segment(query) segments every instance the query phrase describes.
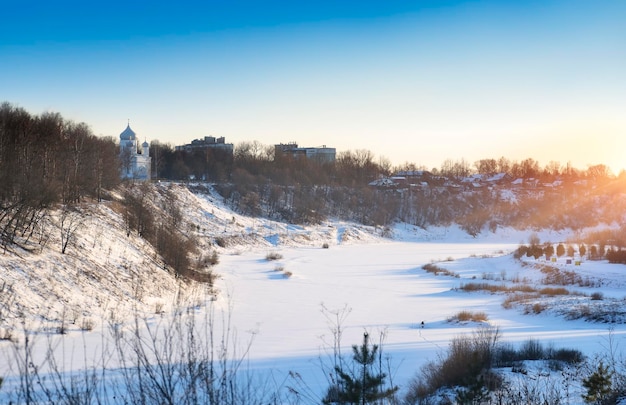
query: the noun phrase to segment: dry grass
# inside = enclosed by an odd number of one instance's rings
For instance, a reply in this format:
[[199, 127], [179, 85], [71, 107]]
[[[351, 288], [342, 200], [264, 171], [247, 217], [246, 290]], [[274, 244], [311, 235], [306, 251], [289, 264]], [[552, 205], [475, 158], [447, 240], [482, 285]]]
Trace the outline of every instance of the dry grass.
[[274, 252], [270, 252], [265, 257], [267, 261], [271, 261], [278, 260], [282, 259], [283, 257], [280, 253]]
[[554, 287], [545, 287], [547, 288], [543, 288], [538, 292], [542, 295], [547, 296], [556, 296], [571, 295], [570, 291], [562, 287], [552, 288]]
[[431, 263], [423, 265], [422, 269], [429, 273], [437, 275], [444, 275], [459, 278], [459, 275], [456, 273]]
[[91, 331], [94, 329], [95, 323], [93, 319], [89, 318], [83, 318], [80, 325], [80, 329], [83, 331]]
[[531, 286], [527, 284], [515, 284], [511, 286], [507, 286], [504, 284], [478, 283], [468, 283], [460, 285], [459, 289], [463, 291], [469, 292], [486, 291], [492, 293], [504, 292], [505, 293], [513, 293], [518, 292], [531, 293], [536, 292], [536, 289]]
[[527, 301], [538, 299], [540, 296], [540, 294], [535, 292], [533, 293], [516, 293], [508, 295], [503, 302], [502, 305], [505, 309], [511, 309], [515, 304], [529, 302]]
[[560, 269], [553, 266], [545, 265], [539, 265], [539, 269], [544, 275], [542, 282], [543, 284], [552, 285], [577, 285], [581, 287], [596, 287], [600, 285], [599, 281], [595, 281], [588, 277], [584, 278], [574, 271]]
[[448, 322], [467, 322], [471, 321], [476, 322], [486, 322], [488, 319], [487, 313], [480, 311], [475, 312], [463, 310], [453, 316], [448, 318]]
[[524, 308], [524, 314], [539, 314], [543, 312], [548, 308], [547, 304], [537, 302], [532, 304], [528, 305]]
[[422, 369], [420, 375], [413, 380], [409, 387], [407, 398], [412, 398], [411, 403], [436, 403], [428, 401], [424, 402], [420, 401], [425, 399], [443, 387], [459, 387], [478, 382], [477, 378], [481, 376], [482, 382], [490, 389], [495, 389], [503, 382], [494, 374], [489, 371], [494, 358], [500, 335], [499, 328], [488, 326], [477, 329], [471, 336], [464, 335], [453, 338], [446, 353], [437, 360], [427, 363]]
[[282, 276], [285, 278], [290, 278], [293, 274], [291, 271], [285, 270], [285, 267], [281, 265], [276, 265], [274, 268], [274, 272], [282, 273]]
[[603, 300], [604, 298], [604, 294], [601, 292], [595, 292], [591, 294], [591, 300]]

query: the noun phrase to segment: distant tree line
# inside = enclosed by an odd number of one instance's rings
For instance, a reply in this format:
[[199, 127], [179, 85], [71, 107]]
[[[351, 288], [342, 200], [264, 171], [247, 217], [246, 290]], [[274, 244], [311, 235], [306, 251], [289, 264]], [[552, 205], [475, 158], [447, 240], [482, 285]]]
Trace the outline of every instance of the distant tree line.
[[[234, 209], [243, 214], [266, 217], [297, 223], [316, 223], [331, 217], [383, 227], [397, 221], [419, 226], [458, 224], [469, 233], [475, 235], [485, 229], [495, 230], [499, 227], [579, 229], [599, 223], [620, 223], [626, 204], [621, 197], [626, 175], [613, 176], [605, 165], [597, 165], [581, 170], [551, 162], [544, 167], [531, 158], [518, 162], [504, 158], [479, 160], [471, 164], [464, 160], [445, 160], [439, 168], [430, 169], [433, 181], [427, 187], [383, 190], [368, 186], [371, 181], [402, 171], [427, 169], [409, 162], [394, 167], [386, 158], [377, 158], [369, 150], [351, 150], [338, 153], [335, 161], [326, 163], [282, 154], [275, 156], [273, 146], [264, 145], [257, 141], [241, 142], [231, 154], [218, 149], [206, 149], [191, 151], [177, 150], [171, 145], [153, 141], [150, 147], [154, 178], [178, 181], [210, 181]], [[35, 116], [5, 102], [0, 109], [0, 235], [3, 244], [13, 243], [19, 233], [28, 236], [52, 203], [75, 204], [86, 196], [101, 199], [104, 191], [119, 185], [119, 161], [117, 139], [94, 136], [86, 125], [65, 120], [57, 113], [47, 113]], [[457, 182], [472, 174], [491, 175], [502, 172], [512, 178], [535, 179], [542, 182], [561, 181], [559, 188], [517, 191], [513, 194], [486, 187], [465, 191], [443, 186], [445, 182]]]
[[554, 160], [542, 167], [535, 159], [528, 158], [521, 161], [511, 160], [504, 157], [497, 159], [488, 158], [477, 160], [473, 164], [463, 159], [458, 160], [446, 159], [439, 168], [430, 168], [410, 162], [394, 166], [385, 157], [376, 157], [371, 151], [362, 149], [339, 152], [334, 163], [324, 163], [304, 158], [295, 158], [287, 154], [275, 155], [274, 145], [265, 145], [257, 141], [244, 141], [235, 146], [234, 155], [218, 149], [177, 150], [170, 144], [153, 141], [150, 147], [150, 153], [153, 158], [154, 174], [156, 178], [185, 181], [191, 179], [222, 183], [229, 182], [239, 170], [279, 185], [292, 185], [296, 183], [305, 185], [358, 186], [368, 183], [382, 176], [387, 176], [402, 171], [430, 171], [433, 175], [453, 179], [459, 179], [475, 174], [488, 175], [505, 174], [512, 178], [536, 179], [548, 182], [557, 178], [568, 181], [582, 180], [607, 181], [615, 177], [607, 166], [603, 164], [592, 165], [585, 170], [574, 168], [570, 164], [562, 165]]
[[[418, 226], [458, 224], [473, 236], [485, 228], [493, 230], [503, 226], [522, 228], [581, 228], [603, 222], [619, 220], [626, 206], [620, 197], [626, 175], [613, 176], [607, 166], [600, 164], [581, 170], [552, 161], [543, 167], [533, 158], [515, 162], [506, 158], [478, 160], [472, 164], [464, 160], [445, 160], [440, 167], [429, 170], [432, 175], [429, 187], [419, 189], [385, 190], [372, 188], [368, 184], [374, 180], [402, 171], [427, 170], [409, 162], [394, 167], [386, 158], [377, 158], [368, 149], [339, 152], [334, 163], [325, 163], [281, 154], [275, 157], [274, 147], [254, 141], [236, 144], [233, 156], [212, 149], [189, 152], [176, 150], [170, 145], [153, 142], [151, 146], [157, 177], [165, 179], [186, 181], [190, 179], [212, 182], [233, 208], [243, 214], [263, 216], [298, 223], [314, 223], [332, 217], [378, 226], [385, 226], [397, 220]], [[516, 192], [514, 198], [507, 198], [499, 191], [485, 187], [467, 192], [458, 192], [443, 186], [446, 180], [459, 183], [461, 179], [474, 174], [493, 175], [502, 173], [510, 179], [522, 178], [544, 183], [561, 181], [559, 188]]]

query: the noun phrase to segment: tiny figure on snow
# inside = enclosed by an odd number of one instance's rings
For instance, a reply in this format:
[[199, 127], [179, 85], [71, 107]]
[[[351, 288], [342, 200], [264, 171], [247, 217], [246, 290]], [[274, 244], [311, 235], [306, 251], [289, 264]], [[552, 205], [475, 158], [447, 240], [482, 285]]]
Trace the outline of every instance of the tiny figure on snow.
[[423, 320], [421, 323], [421, 328], [423, 329], [425, 324]]

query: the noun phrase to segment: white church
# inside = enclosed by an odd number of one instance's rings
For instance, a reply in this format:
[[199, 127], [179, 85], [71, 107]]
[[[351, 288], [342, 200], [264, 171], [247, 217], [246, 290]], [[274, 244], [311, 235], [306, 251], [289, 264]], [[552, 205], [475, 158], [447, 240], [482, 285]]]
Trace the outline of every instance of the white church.
[[121, 175], [122, 179], [150, 180], [151, 176], [151, 158], [149, 155], [149, 143], [145, 140], [139, 150], [136, 134], [128, 124], [126, 129], [120, 135], [120, 147]]

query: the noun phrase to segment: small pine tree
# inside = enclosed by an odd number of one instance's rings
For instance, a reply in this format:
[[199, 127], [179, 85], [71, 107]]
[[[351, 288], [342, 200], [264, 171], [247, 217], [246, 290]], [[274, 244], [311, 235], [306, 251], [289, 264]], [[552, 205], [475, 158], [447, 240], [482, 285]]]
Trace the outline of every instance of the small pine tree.
[[612, 373], [609, 369], [609, 367], [604, 365], [601, 360], [597, 369], [587, 378], [583, 380], [583, 387], [588, 391], [582, 397], [585, 402], [590, 403], [601, 404], [608, 397], [611, 392], [612, 386]]
[[456, 391], [456, 400], [458, 404], [465, 405], [481, 404], [489, 395], [489, 391], [486, 386], [483, 375], [474, 375], [465, 387], [459, 388]]
[[559, 244], [558, 244], [556, 249], [556, 253], [558, 257], [562, 257], [565, 253], [565, 248], [563, 244], [561, 243]]
[[369, 343], [369, 334], [365, 332], [362, 346], [352, 345], [354, 363], [356, 363], [354, 369], [347, 371], [338, 366], [334, 368], [338, 379], [336, 384], [330, 387], [323, 401], [324, 404], [351, 404], [358, 405], [371, 404], [382, 399], [393, 398], [399, 387], [384, 388], [386, 375], [385, 373], [377, 373], [374, 369], [374, 363], [377, 359], [379, 347]]

